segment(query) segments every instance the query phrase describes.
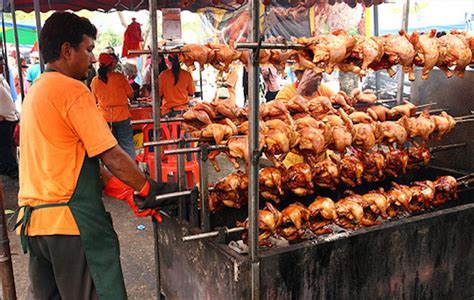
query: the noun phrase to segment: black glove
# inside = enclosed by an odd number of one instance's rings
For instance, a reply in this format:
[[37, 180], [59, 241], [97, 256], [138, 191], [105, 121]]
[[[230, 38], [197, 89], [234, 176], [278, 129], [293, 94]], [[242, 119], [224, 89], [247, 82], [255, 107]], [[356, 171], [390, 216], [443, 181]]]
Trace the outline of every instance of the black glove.
[[175, 204], [178, 198], [170, 198], [166, 199], [156, 200], [156, 196], [170, 193], [178, 191], [178, 184], [174, 183], [158, 183], [148, 177], [147, 182], [149, 186], [148, 191], [145, 187], [140, 193], [134, 193], [134, 200], [137, 205], [139, 209], [155, 208], [159, 207], [164, 208], [167, 206]]

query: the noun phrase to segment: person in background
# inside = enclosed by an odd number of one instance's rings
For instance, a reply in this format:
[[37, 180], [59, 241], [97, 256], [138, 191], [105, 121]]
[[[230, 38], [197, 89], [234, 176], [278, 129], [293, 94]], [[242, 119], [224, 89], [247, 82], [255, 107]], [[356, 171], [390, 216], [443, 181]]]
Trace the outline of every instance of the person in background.
[[263, 79], [265, 87], [265, 98], [267, 102], [275, 99], [276, 95], [277, 95], [280, 88], [279, 84], [278, 83], [278, 76], [277, 71], [275, 67], [271, 65], [267, 66], [261, 67], [261, 72]]
[[219, 89], [224, 88], [226, 88], [228, 92], [228, 98], [235, 103], [236, 99], [236, 93], [235, 89], [238, 79], [238, 73], [236, 67], [237, 66], [232, 65], [229, 70], [228, 74], [223, 75], [220, 82], [218, 81], [220, 85], [220, 87], [218, 90], [218, 98], [224, 98], [219, 96]]
[[31, 87], [34, 83], [34, 82], [38, 77], [41, 73], [41, 70], [39, 62], [39, 53], [35, 51], [31, 53], [31, 57], [32, 65], [29, 66], [26, 75], [26, 79], [28, 83], [28, 87]]
[[319, 96], [325, 96], [329, 98], [335, 95], [334, 91], [326, 85], [321, 83], [322, 75], [317, 73], [312, 70], [306, 70], [306, 71], [297, 64], [294, 67], [294, 71], [297, 81], [282, 88], [278, 93], [275, 98], [275, 100], [279, 100], [284, 102], [288, 101], [292, 98], [297, 95], [301, 95], [308, 98]]
[[113, 58], [110, 54], [104, 53], [99, 54], [99, 63], [98, 76], [94, 77], [91, 83], [91, 90], [97, 101], [99, 109], [106, 120], [110, 125], [114, 136], [120, 145], [134, 160], [136, 155], [133, 140], [133, 130], [131, 124], [131, 115], [128, 106], [128, 99], [133, 97], [134, 92], [125, 76], [117, 72], [113, 71]]
[[0, 56], [0, 174], [9, 176], [12, 178], [18, 178], [18, 165], [14, 153], [13, 133], [18, 121], [19, 114], [16, 110], [13, 100], [10, 93], [10, 88], [8, 83], [3, 76], [5, 71], [5, 60], [3, 56]]
[[135, 80], [137, 76], [138, 72], [136, 65], [127, 62], [124, 66], [124, 74], [126, 77], [130, 85], [134, 92], [133, 96], [130, 100], [135, 100], [139, 98], [140, 90], [140, 86]]
[[[21, 66], [21, 70], [23, 85], [23, 89], [25, 94], [27, 93], [28, 89], [28, 85], [29, 85], [26, 78], [27, 74], [28, 66], [25, 59], [24, 58], [20, 58]], [[14, 76], [14, 90], [16, 95], [17, 95], [21, 94], [20, 81], [20, 79], [18, 71], [17, 71]], [[16, 100], [16, 96], [14, 99], [12, 95], [12, 99]], [[10, 83], [10, 87], [11, 89], [11, 85]]]
[[[151, 75], [152, 67], [151, 63], [146, 66], [145, 71], [142, 82], [141, 93], [142, 96], [146, 96], [150, 95], [151, 91]], [[159, 54], [158, 58], [159, 66], [159, 75], [163, 72], [168, 69], [165, 58], [164, 58], [163, 54]]]
[[170, 55], [169, 59], [171, 63], [171, 69], [162, 72], [159, 77], [159, 92], [162, 98], [161, 113], [162, 116], [173, 117], [183, 114], [185, 109], [189, 106], [189, 97], [194, 95], [195, 91], [195, 85], [191, 73], [182, 69], [177, 55]]
[[139, 209], [154, 208], [167, 209], [173, 201], [156, 201], [156, 195], [174, 191], [176, 186], [154, 182], [142, 173], [135, 162], [117, 143], [102, 115], [97, 108], [94, 97], [82, 82], [86, 78], [89, 66], [96, 61], [93, 51], [97, 30], [88, 19], [66, 12], [55, 12], [45, 22], [40, 35], [40, 49], [46, 64], [46, 70], [39, 77], [27, 95], [22, 110], [20, 141], [19, 203], [20, 211], [19, 217], [20, 235], [24, 253], [29, 252], [29, 275], [31, 286], [26, 299], [128, 299], [120, 262], [119, 242], [113, 227], [111, 216], [105, 209], [102, 199], [102, 185], [99, 159], [114, 176], [137, 192], [132, 196]]

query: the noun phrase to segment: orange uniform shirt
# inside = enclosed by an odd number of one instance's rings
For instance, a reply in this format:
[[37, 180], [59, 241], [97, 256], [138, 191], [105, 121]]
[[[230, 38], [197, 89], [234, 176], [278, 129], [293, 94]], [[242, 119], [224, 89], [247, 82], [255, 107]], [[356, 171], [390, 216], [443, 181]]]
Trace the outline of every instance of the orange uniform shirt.
[[[289, 84], [291, 85], [287, 85], [280, 90], [276, 96], [275, 100], [279, 100], [284, 102], [288, 101], [296, 95], [297, 88], [296, 84]], [[320, 84], [320, 85], [317, 92], [314, 96], [325, 96], [329, 98], [335, 95], [334, 91], [326, 85], [324, 84]]]
[[[115, 146], [117, 143], [102, 115], [97, 108], [94, 97], [82, 82], [66, 76], [58, 72], [45, 72], [37, 79], [27, 95], [23, 104], [21, 120], [20, 147], [19, 206], [27, 205], [32, 206], [53, 203], [64, 203], [69, 201], [75, 189], [85, 156], [94, 157]], [[67, 206], [44, 208], [33, 211], [27, 235], [78, 235], [79, 231], [70, 210]]]
[[123, 121], [131, 117], [128, 106], [128, 95], [132, 94], [133, 90], [124, 75], [114, 72], [109, 72], [107, 76], [109, 80], [105, 83], [97, 77], [99, 76], [94, 77], [91, 83], [91, 89], [97, 101], [99, 108], [107, 122], [116, 122]]
[[163, 115], [173, 110], [181, 110], [187, 107], [189, 100], [189, 96], [195, 94], [195, 88], [193, 79], [191, 74], [186, 71], [181, 69], [179, 75], [179, 79], [176, 85], [174, 85], [174, 77], [171, 69], [161, 72], [159, 79], [159, 91], [162, 98], [161, 113]]

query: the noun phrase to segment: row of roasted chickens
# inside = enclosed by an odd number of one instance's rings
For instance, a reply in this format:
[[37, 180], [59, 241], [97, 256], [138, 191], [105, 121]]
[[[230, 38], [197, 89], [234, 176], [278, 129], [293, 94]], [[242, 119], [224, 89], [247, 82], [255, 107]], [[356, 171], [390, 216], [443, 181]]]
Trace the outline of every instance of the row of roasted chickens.
[[[260, 125], [260, 147], [270, 161], [279, 167], [290, 152], [304, 156], [306, 162], [313, 166], [319, 161], [321, 156], [327, 150], [333, 150], [343, 154], [349, 149], [354, 149], [361, 152], [369, 152], [381, 144], [392, 146], [395, 142], [400, 148], [409, 140], [419, 138], [424, 142], [436, 134], [439, 139], [454, 128], [456, 122], [453, 117], [444, 112], [439, 115], [431, 115], [425, 111], [417, 117], [409, 117], [405, 115], [396, 121], [379, 121], [373, 119], [379, 117], [366, 112], [354, 112], [348, 115], [343, 109], [325, 112], [321, 111], [318, 115], [312, 114], [290, 112], [291, 101], [285, 105], [278, 101], [273, 101], [263, 105]], [[248, 145], [248, 122], [244, 122], [237, 126], [231, 119], [224, 119], [222, 123], [211, 123], [198, 130], [187, 122], [183, 126], [193, 136], [220, 144], [226, 144], [229, 148], [224, 152], [236, 168], [240, 167], [237, 159], [249, 160]], [[215, 157], [221, 152], [213, 151], [209, 157], [215, 168], [219, 170]], [[404, 110], [400, 109], [397, 113], [413, 115], [414, 110], [410, 109]], [[390, 113], [396, 110], [384, 108]], [[321, 96], [311, 100], [316, 102]], [[404, 104], [406, 108], [413, 104]]]
[[[347, 191], [346, 196], [336, 202], [328, 197], [318, 197], [307, 207], [298, 202], [292, 204], [280, 211], [267, 201], [265, 209], [259, 211], [259, 245], [269, 245], [268, 238], [276, 235], [291, 241], [301, 239], [307, 230], [319, 235], [333, 232], [327, 225], [334, 224], [347, 229], [355, 229], [359, 227], [379, 224], [381, 219], [392, 218], [404, 213], [413, 213], [441, 205], [448, 201], [457, 199], [457, 180], [451, 176], [442, 176], [433, 181], [428, 180], [415, 182], [411, 187], [393, 182], [390, 190], [386, 191], [381, 188], [362, 195]], [[247, 220], [236, 225], [247, 228], [249, 224]], [[243, 235], [243, 240], [247, 241], [247, 230]]]
[[[285, 66], [289, 60], [295, 60], [303, 69], [312, 69], [319, 73], [324, 71], [331, 74], [336, 67], [344, 72], [350, 72], [363, 76], [367, 75], [367, 70], [371, 69], [376, 71], [386, 69], [391, 77], [396, 73], [392, 67], [399, 64], [405, 73], [409, 74], [409, 80], [415, 80], [414, 66], [422, 67], [422, 79], [428, 79], [430, 71], [437, 66], [449, 78], [453, 76], [463, 77], [466, 67], [473, 62], [474, 42], [474, 35], [464, 32], [452, 31], [438, 38], [434, 29], [429, 32], [421, 33], [415, 32], [410, 35], [403, 31], [397, 35], [389, 34], [379, 37], [367, 37], [359, 35], [352, 36], [343, 30], [337, 30], [332, 33], [308, 38], [296, 38], [292, 40], [307, 47], [303, 50], [287, 50], [261, 49], [259, 53], [259, 64], [272, 64], [284, 76]], [[236, 50], [232, 45], [218, 44], [209, 44], [205, 45], [187, 44], [180, 55], [180, 60], [189, 67], [194, 68], [194, 62], [198, 62], [202, 69], [206, 64], [210, 64], [218, 70], [228, 72], [230, 64], [235, 61], [241, 61], [247, 68], [250, 63], [249, 51]], [[268, 39], [267, 43], [288, 43], [282, 37]]]
[[[278, 203], [286, 197], [294, 195], [299, 196], [313, 195], [317, 188], [334, 190], [341, 188], [361, 186], [364, 182], [369, 183], [381, 182], [388, 178], [394, 178], [406, 174], [408, 169], [415, 169], [428, 164], [431, 158], [430, 149], [418, 146], [413, 146], [406, 149], [390, 149], [374, 151], [370, 153], [361, 153], [343, 156], [335, 154], [327, 154], [326, 158], [311, 166], [306, 163], [297, 163], [287, 168], [283, 165], [279, 167], [272, 166], [261, 168], [259, 172], [259, 190], [261, 198]], [[226, 176], [210, 186], [210, 190], [208, 198], [209, 210], [214, 213], [224, 207], [239, 208], [248, 202], [248, 175], [240, 170]]]

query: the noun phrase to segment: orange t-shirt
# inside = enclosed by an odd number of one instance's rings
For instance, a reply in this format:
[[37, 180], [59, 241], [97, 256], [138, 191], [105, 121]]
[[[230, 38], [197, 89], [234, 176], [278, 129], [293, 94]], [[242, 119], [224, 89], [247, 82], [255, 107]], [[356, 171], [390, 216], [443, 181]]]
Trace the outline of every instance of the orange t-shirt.
[[[276, 96], [275, 100], [279, 100], [285, 102], [289, 101], [292, 98], [296, 95], [297, 87], [295, 83], [286, 86], [281, 89]], [[334, 91], [326, 85], [321, 83], [318, 89], [316, 94], [312, 97], [321, 96], [325, 96], [329, 98], [335, 95]]]
[[176, 85], [174, 85], [174, 77], [171, 69], [161, 72], [159, 79], [159, 88], [160, 94], [162, 98], [161, 113], [163, 115], [173, 110], [181, 110], [187, 107], [189, 100], [189, 96], [195, 94], [195, 88], [193, 79], [191, 74], [186, 71], [181, 69], [179, 75], [179, 79]]
[[128, 106], [128, 95], [132, 94], [133, 90], [124, 75], [114, 72], [110, 72], [106, 75], [108, 79], [106, 84], [97, 77], [99, 76], [94, 77], [91, 83], [91, 89], [97, 101], [99, 108], [107, 122], [116, 122], [123, 121], [131, 117]]
[[[58, 72], [47, 72], [40, 75], [26, 97], [22, 108], [20, 140], [20, 150], [21, 156], [19, 170], [19, 206], [27, 205], [32, 206], [53, 203], [64, 203], [69, 201], [75, 189], [86, 153], [90, 157], [94, 157], [115, 146], [117, 143], [103, 117], [97, 108], [94, 97], [82, 82], [66, 76]], [[79, 231], [70, 209], [66, 206], [43, 208], [33, 211], [27, 235], [78, 235]]]

